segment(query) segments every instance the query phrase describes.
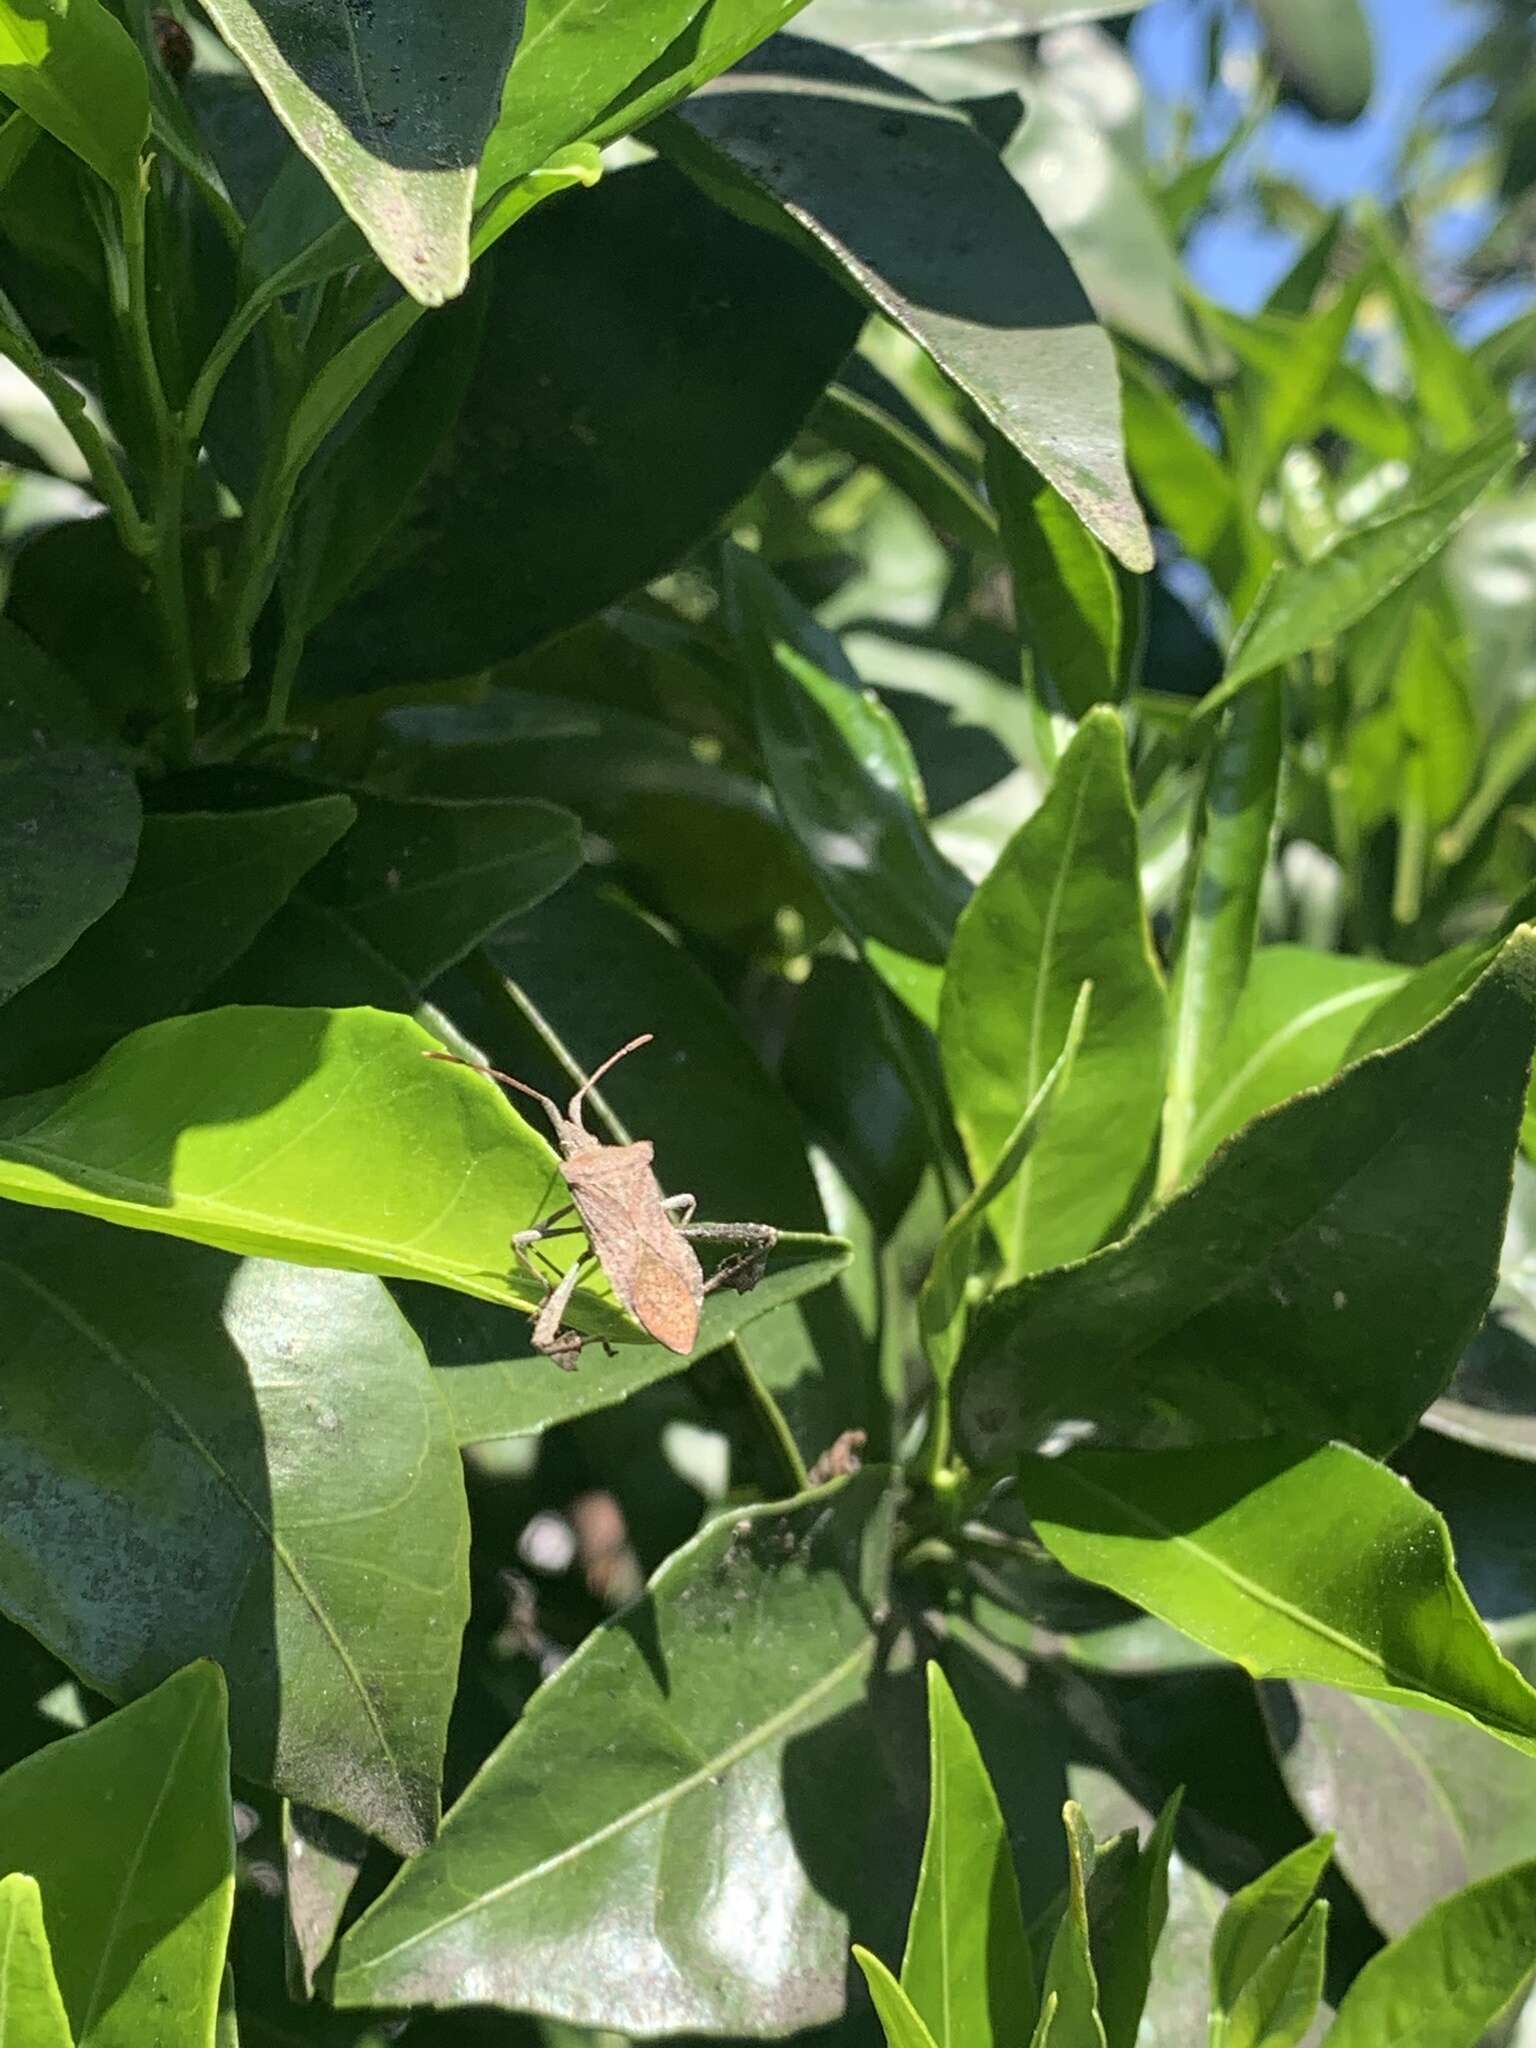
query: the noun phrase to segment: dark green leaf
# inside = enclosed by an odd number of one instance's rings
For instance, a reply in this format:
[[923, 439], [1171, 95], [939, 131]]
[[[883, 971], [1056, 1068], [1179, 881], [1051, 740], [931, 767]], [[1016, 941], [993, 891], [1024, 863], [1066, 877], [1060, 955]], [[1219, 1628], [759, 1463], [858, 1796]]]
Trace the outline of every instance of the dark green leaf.
[[994, 437], [988, 453], [988, 488], [999, 517], [1002, 540], [1011, 571], [1017, 617], [1065, 707], [1078, 718], [1096, 703], [1113, 701], [1121, 695], [1123, 622], [1121, 594], [1113, 562], [1069, 505], [1026, 461]]
[[211, 2041], [220, 1992], [234, 1889], [234, 1846], [229, 1798], [224, 1684], [216, 1666], [197, 1662], [98, 1725], [49, 1746], [0, 1776], [0, 1870], [31, 1874], [40, 1886], [58, 1984], [78, 2048], [145, 2048], [150, 2041]]
[[[1150, 544], [1124, 468], [1113, 354], [1066, 259], [1027, 199], [965, 117], [857, 59], [823, 45], [781, 36], [759, 50], [716, 88], [698, 93], [666, 128], [666, 144], [713, 189], [760, 221], [775, 217], [850, 280], [875, 308], [913, 335], [991, 424], [1057, 488], [1108, 548], [1134, 570], [1151, 566]], [[978, 219], [992, 224], [985, 238], [974, 230]]]
[[0, 827], [0, 1002], [55, 964], [88, 926], [103, 915], [122, 894], [131, 874], [140, 830], [140, 802], [127, 766], [71, 685], [16, 628], [0, 620]]
[[1314, 2022], [1323, 1992], [1329, 1905], [1320, 1899], [1310, 1907], [1302, 1921], [1264, 1960], [1240, 1993], [1219, 2037], [1220, 2048], [1296, 2048]]
[[956, 1119], [976, 1178], [988, 1175], [1063, 1044], [1084, 980], [1094, 985], [1089, 1020], [1069, 1088], [1054, 1107], [1049, 1126], [992, 1212], [1009, 1276], [1039, 1270], [1092, 1251], [1120, 1216], [1145, 1166], [1161, 1103], [1164, 995], [1140, 896], [1136, 827], [1122, 727], [1114, 713], [1099, 709], [1084, 721], [1059, 766], [1046, 801], [1012, 839], [960, 918], [944, 981], [939, 1041]]
[[928, 962], [942, 961], [967, 884], [934, 847], [921, 811], [921, 787], [906, 739], [893, 718], [873, 693], [861, 692], [838, 645], [755, 559], [734, 549], [727, 560], [734, 626], [748, 662], [760, 744], [781, 811], [845, 929], [856, 939], [876, 939], [900, 953]]
[[1170, 993], [1169, 1070], [1157, 1188], [1164, 1197], [1178, 1187], [1187, 1172], [1190, 1134], [1198, 1103], [1209, 1091], [1212, 1073], [1226, 1052], [1232, 1023], [1247, 982], [1258, 923], [1260, 890], [1266, 869], [1277, 800], [1283, 745], [1283, 695], [1278, 682], [1250, 693], [1228, 713], [1212, 744], [1185, 882], [1180, 934]]
[[1108, 2048], [1136, 2048], [1153, 1976], [1154, 1960], [1169, 1912], [1169, 1868], [1182, 1793], [1177, 1791], [1166, 1801], [1137, 1857], [1135, 1868], [1108, 1924], [1093, 1930], [1101, 2014]]
[[599, 185], [540, 208], [494, 256], [481, 357], [456, 427], [363, 587], [322, 629], [305, 664], [306, 684], [326, 692], [467, 674], [539, 644], [673, 566], [719, 522], [789, 439], [857, 335], [858, 307], [796, 254], [722, 214], [668, 167], [652, 163], [605, 177]]
[[1492, 1291], [1536, 1021], [1536, 935], [1513, 938], [1474, 989], [1420, 1036], [1269, 1113], [1222, 1150], [1196, 1181], [1128, 1238], [1075, 1268], [1041, 1275], [995, 1297], [978, 1317], [957, 1374], [955, 1401], [959, 1438], [971, 1463], [990, 1464], [1038, 1443], [1056, 1423], [1085, 1418], [1112, 1440], [1161, 1442], [1286, 1432], [1386, 1451], [1400, 1441], [1445, 1384]]
[[637, 1606], [595, 1632], [548, 1683], [448, 1817], [437, 1843], [411, 1863], [343, 1941], [333, 1992], [339, 2004], [501, 2005], [628, 2033], [783, 2031], [836, 2017], [842, 2007], [848, 1924], [829, 1892], [831, 1836], [849, 1836], [850, 1745], [872, 1740], [863, 1702], [875, 1653], [873, 1614], [882, 1598], [890, 1515], [889, 1476], [875, 1469], [798, 1501], [725, 1514], [666, 1562]]
[[1020, 1467], [1020, 1495], [1042, 1541], [1066, 1568], [1113, 1589], [1259, 1677], [1311, 1679], [1485, 1727], [1526, 1755], [1536, 1755], [1536, 1692], [1498, 1652], [1455, 1573], [1446, 1525], [1400, 1478], [1354, 1450], [1276, 1438], [1165, 1451], [1071, 1452], [1056, 1458], [1030, 1458]]
[[82, 1070], [115, 1039], [150, 1021], [182, 1010], [247, 948], [304, 875], [345, 832], [356, 813], [342, 796], [325, 796], [268, 809], [152, 814], [144, 820], [136, 864], [124, 895], [79, 940], [59, 964], [12, 1000], [0, 1036], [0, 1093], [45, 1087]]
[[901, 1987], [937, 2042], [986, 2047], [1015, 2040], [1034, 2020], [1035, 2002], [1030, 1953], [1024, 1930], [1012, 1857], [1002, 1813], [975, 1740], [937, 1663], [927, 1665], [930, 1744], [930, 1800], [927, 1836], [901, 1972]]
[[497, 115], [503, 76], [516, 46], [522, 11], [509, 0], [471, 0], [457, 8], [420, 10], [401, 0], [383, 0], [362, 12], [344, 0], [211, 0], [209, 11], [220, 31], [248, 66], [294, 141], [321, 173], [389, 270], [418, 301], [434, 306], [462, 291], [469, 271], [469, 239], [478, 160]]
[[1040, 2026], [1034, 2038], [1052, 2048], [1105, 2048], [1105, 2037], [1098, 2004], [1098, 1987], [1090, 1940], [1088, 1885], [1094, 1870], [1096, 1845], [1082, 1808], [1070, 1799], [1062, 1810], [1068, 1849], [1069, 1881], [1064, 1907], [1049, 1950], [1041, 1986]]
[[99, 1693], [129, 1699], [199, 1655], [217, 1659], [228, 1676], [234, 1762], [248, 1776], [348, 1818], [407, 1854], [433, 1835], [442, 1757], [467, 1605], [467, 1522], [456, 1449], [445, 1404], [416, 1340], [376, 1280], [228, 1257], [63, 1215], [6, 1206], [0, 1213], [0, 1311], [9, 1422], [0, 1449], [0, 1492], [19, 1504], [0, 1530], [0, 1603]]
[[1485, 2030], [1525, 1983], [1536, 1960], [1536, 1863], [1527, 1862], [1477, 1883], [1443, 1903], [1366, 1966], [1345, 1996], [1328, 2039], [1330, 2048], [1387, 2048], [1387, 2044], [1412, 2042], [1415, 2048], [1478, 2048]]
[[74, 2048], [73, 2038], [53, 1968], [38, 1886], [33, 1877], [14, 1873], [0, 1880], [0, 2048]]

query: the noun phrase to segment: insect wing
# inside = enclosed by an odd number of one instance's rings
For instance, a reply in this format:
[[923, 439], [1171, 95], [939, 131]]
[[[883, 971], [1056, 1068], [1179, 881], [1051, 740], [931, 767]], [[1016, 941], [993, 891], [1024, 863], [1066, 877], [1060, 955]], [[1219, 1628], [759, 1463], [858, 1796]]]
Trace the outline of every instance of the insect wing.
[[634, 1279], [633, 1297], [629, 1305], [636, 1319], [657, 1342], [679, 1355], [686, 1356], [697, 1342], [701, 1295], [692, 1284], [686, 1266], [698, 1267], [690, 1247], [672, 1231], [678, 1246], [688, 1257], [680, 1261], [668, 1250], [665, 1254], [648, 1243], [641, 1243]]

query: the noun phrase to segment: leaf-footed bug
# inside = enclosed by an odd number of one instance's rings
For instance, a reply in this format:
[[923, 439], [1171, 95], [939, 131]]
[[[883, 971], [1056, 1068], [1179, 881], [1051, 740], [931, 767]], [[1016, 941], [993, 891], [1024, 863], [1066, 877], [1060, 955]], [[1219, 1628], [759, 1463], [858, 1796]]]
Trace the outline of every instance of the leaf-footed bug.
[[[424, 1055], [485, 1074], [540, 1103], [554, 1129], [562, 1156], [559, 1170], [573, 1198], [541, 1223], [514, 1234], [511, 1249], [528, 1274], [548, 1289], [533, 1324], [533, 1347], [569, 1371], [586, 1339], [562, 1322], [582, 1275], [595, 1263], [606, 1275], [617, 1300], [652, 1338], [680, 1356], [690, 1353], [696, 1341], [703, 1298], [724, 1285], [745, 1293], [759, 1283], [779, 1234], [774, 1226], [751, 1223], [694, 1223], [695, 1201], [691, 1194], [663, 1196], [653, 1169], [654, 1148], [650, 1140], [608, 1145], [586, 1128], [582, 1115], [583, 1098], [620, 1059], [653, 1041], [650, 1033], [635, 1038], [604, 1060], [573, 1094], [563, 1115], [555, 1101], [513, 1076], [442, 1050]], [[543, 1240], [585, 1231], [590, 1247], [553, 1283], [535, 1269], [528, 1253]], [[694, 1243], [729, 1243], [743, 1247], [705, 1280]], [[579, 1222], [563, 1223], [574, 1212]]]

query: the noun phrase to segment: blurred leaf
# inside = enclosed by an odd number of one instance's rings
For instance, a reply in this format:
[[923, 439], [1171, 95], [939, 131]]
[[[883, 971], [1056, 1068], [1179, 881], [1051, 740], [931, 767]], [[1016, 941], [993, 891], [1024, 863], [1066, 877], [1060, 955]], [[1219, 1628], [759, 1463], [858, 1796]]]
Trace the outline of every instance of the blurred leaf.
[[42, 1894], [55, 1973], [78, 2048], [140, 2048], [165, 2036], [168, 2014], [188, 2042], [212, 2040], [234, 1892], [234, 1848], [229, 1799], [224, 1685], [216, 1665], [199, 1663], [188, 1666], [140, 1701], [26, 1759], [0, 1777], [0, 1867], [35, 1877]]
[[1361, 0], [1253, 0], [1266, 32], [1269, 50], [1286, 83], [1316, 119], [1332, 122], [1353, 122], [1365, 112], [1375, 88], [1371, 33]]
[[125, 892], [49, 973], [35, 981], [7, 1006], [0, 1043], [0, 1093], [45, 1087], [82, 1070], [115, 1039], [150, 1021], [182, 1010], [250, 945], [302, 877], [346, 831], [356, 812], [343, 796], [323, 796], [270, 808], [221, 812], [152, 813], [144, 820], [136, 862]]
[[1286, 945], [1259, 947], [1253, 957], [1248, 980], [1198, 1099], [1186, 1154], [1186, 1169], [1192, 1174], [1226, 1138], [1286, 1099], [1330, 1081], [1354, 1050], [1353, 1039], [1359, 1025], [1405, 982], [1409, 970], [1386, 963]]
[[1114, 563], [1063, 497], [1006, 444], [992, 436], [988, 451], [987, 488], [998, 513], [1020, 626], [1043, 663], [1066, 711], [1080, 718], [1096, 703], [1115, 701], [1122, 693], [1122, 602]]
[[[872, 1742], [864, 1700], [876, 1649], [872, 1612], [882, 1602], [890, 1519], [889, 1477], [874, 1467], [830, 1489], [721, 1516], [665, 1563], [639, 1604], [595, 1631], [544, 1687], [446, 1820], [437, 1844], [410, 1863], [343, 1940], [333, 1993], [339, 2004], [499, 2005], [628, 2033], [768, 2031], [836, 2018], [842, 2009], [848, 1935], [833, 1874], [845, 1866], [831, 1837], [848, 1838], [853, 1745]], [[737, 1898], [761, 1900], [771, 1883], [772, 1916], [751, 1912], [745, 1945]], [[734, 1652], [723, 1664], [718, 1646], [729, 1629]], [[552, 1771], [564, 1790], [558, 1803], [547, 1796]], [[592, 1970], [597, 1949], [613, 1967]]]
[[0, 2048], [74, 2048], [74, 2041], [53, 1969], [38, 1886], [33, 1877], [14, 1873], [0, 1880]]
[[1145, 4], [1147, 0], [815, 0], [799, 24], [806, 34], [855, 49], [908, 48], [937, 48], [1034, 33], [1097, 16], [1126, 14]]
[[935, 849], [921, 813], [921, 788], [909, 747], [895, 721], [873, 693], [861, 691], [838, 645], [755, 559], [735, 549], [727, 558], [727, 589], [734, 630], [746, 656], [762, 753], [786, 824], [800, 845], [838, 917], [852, 937], [878, 940], [899, 952], [934, 964], [943, 959], [957, 910], [967, 895], [965, 881]]
[[878, 469], [913, 501], [938, 532], [976, 551], [991, 552], [998, 546], [997, 520], [991, 508], [972, 489], [964, 477], [910, 427], [857, 390], [835, 383], [826, 392], [810, 422], [817, 433], [848, 454]]
[[1397, 1444], [1445, 1384], [1491, 1293], [1536, 1020], [1531, 984], [1536, 936], [1514, 938], [1471, 992], [1420, 1036], [1273, 1111], [1220, 1151], [1197, 1180], [1126, 1239], [1072, 1268], [1040, 1275], [995, 1296], [978, 1315], [956, 1376], [956, 1426], [969, 1463], [986, 1467], [1033, 1447], [1059, 1422], [1085, 1418], [1110, 1440], [1166, 1442], [1171, 1428], [1187, 1441], [1284, 1432], [1326, 1440], [1337, 1436], [1382, 1453]]
[[1063, 757], [1046, 801], [1014, 837], [960, 919], [944, 980], [939, 1042], [957, 1123], [977, 1180], [987, 1177], [1066, 1037], [1083, 981], [1093, 983], [1092, 1009], [1071, 1083], [993, 1214], [1009, 1276], [1056, 1265], [1092, 1250], [1121, 1215], [1146, 1164], [1160, 1106], [1164, 997], [1140, 898], [1135, 821], [1122, 728], [1112, 711], [1091, 712]]
[[1230, 469], [1188, 422], [1174, 397], [1126, 350], [1120, 355], [1125, 372], [1123, 392], [1126, 435], [1135, 475], [1154, 512], [1195, 559], [1209, 564], [1219, 585], [1225, 588], [1231, 578], [1217, 571], [1217, 558], [1238, 515], [1237, 493]]
[[0, 923], [0, 1003], [58, 962], [78, 937], [122, 896], [133, 868], [141, 821], [139, 800], [127, 764], [70, 683], [15, 627], [0, 619], [0, 655], [5, 673], [0, 689]]
[[[436, 1282], [495, 1302], [533, 1308], [541, 1292], [524, 1274], [510, 1271], [509, 1235], [546, 1213], [557, 1165], [549, 1144], [480, 1076], [426, 1062], [437, 1042], [411, 1020], [366, 1009], [327, 1011], [252, 1007], [222, 1009], [151, 1025], [119, 1042], [94, 1069], [66, 1087], [0, 1104], [0, 1197], [78, 1212], [240, 1253]], [[637, 1333], [612, 1305], [580, 1288], [571, 1307], [575, 1324], [614, 1341]], [[131, 1159], [122, 1156], [125, 1119], [135, 1136]]]
[[503, 77], [517, 43], [522, 11], [505, 0], [476, 0], [447, 14], [392, 6], [338, 16], [286, 0], [210, 0], [209, 12], [221, 34], [246, 64], [301, 152], [313, 162], [392, 274], [417, 301], [434, 306], [463, 290], [469, 271], [469, 241], [477, 162], [495, 121]]
[[1345, 533], [1336, 546], [1307, 566], [1274, 571], [1247, 614], [1229, 652], [1227, 672], [1222, 684], [1202, 702], [1201, 713], [1207, 717], [1246, 685], [1318, 645], [1337, 638], [1436, 556], [1471, 512], [1478, 499], [1512, 464], [1515, 454], [1507, 425], [1500, 422], [1478, 441], [1447, 456], [1426, 457], [1407, 488], [1373, 522]]
[[1169, 1913], [1169, 1868], [1182, 1793], [1176, 1792], [1166, 1801], [1137, 1857], [1135, 1868], [1108, 1924], [1094, 1929], [1100, 2003], [1107, 2048], [1136, 2048], [1152, 1981], [1155, 1958]]
[[370, 1846], [367, 1836], [333, 1815], [284, 1800], [282, 1814], [286, 1919], [290, 1988], [295, 1999], [308, 2000], [314, 1995], [316, 1976], [333, 1946], [344, 1914], [359, 1877]]
[[906, 1991], [880, 1959], [856, 1943], [852, 1952], [864, 1975], [889, 2048], [937, 2048], [934, 2039]]
[[[456, 1449], [438, 1387], [412, 1334], [378, 1283], [365, 1278], [228, 1258], [163, 1238], [151, 1240], [68, 1216], [7, 1206], [0, 1213], [0, 1326], [5, 1332], [8, 1423], [0, 1458], [7, 1495], [30, 1503], [0, 1531], [0, 1593], [5, 1608], [99, 1693], [129, 1699], [197, 1656], [217, 1657], [228, 1677], [234, 1762], [245, 1775], [345, 1816], [406, 1854], [431, 1838], [466, 1605], [467, 1521]], [[67, 1396], [89, 1383], [90, 1402]]]
[[468, 674], [538, 645], [667, 570], [710, 533], [789, 440], [856, 336], [861, 314], [845, 292], [792, 252], [724, 215], [670, 168], [654, 162], [605, 176], [600, 184], [538, 209], [488, 262], [490, 298], [479, 362], [455, 428], [365, 580], [317, 634], [305, 659], [302, 686], [329, 695], [355, 690], [360, 673], [375, 687]]
[[1247, 480], [1249, 495], [1255, 499], [1290, 446], [1310, 441], [1316, 432], [1330, 383], [1342, 359], [1355, 319], [1366, 278], [1362, 272], [1320, 312], [1307, 311], [1294, 317], [1270, 312], [1245, 319], [1214, 306], [1208, 314], [1214, 328], [1228, 341], [1243, 367], [1240, 388], [1245, 430], [1238, 439], [1237, 458]]
[[1455, 1573], [1445, 1522], [1395, 1475], [1349, 1447], [1275, 1438], [1171, 1450], [1122, 1452], [1074, 1451], [1055, 1458], [1030, 1457], [1020, 1467], [1019, 1492], [1039, 1537], [1066, 1568], [1112, 1589], [1260, 1677], [1310, 1679], [1482, 1726], [1526, 1755], [1536, 1755], [1536, 1692], [1499, 1653]]
[[1528, 1979], [1536, 1953], [1531, 1931], [1536, 1909], [1536, 1863], [1528, 1862], [1481, 1881], [1443, 1903], [1366, 1966], [1345, 1995], [1329, 2037], [1329, 2048], [1377, 2048], [1384, 2040], [1411, 2038], [1420, 2048], [1477, 2048], [1487, 2028]]
[[[1536, 1795], [1528, 1762], [1485, 1732], [1378, 1700], [1304, 1682], [1286, 1690], [1266, 1688], [1265, 1708], [1280, 1765], [1297, 1802], [1312, 1824], [1336, 1834], [1335, 1859], [1375, 1921], [1389, 1936], [1401, 1934], [1448, 1893], [1536, 1851]], [[1415, 1815], [1413, 1854], [1405, 1856], [1399, 1818], [1408, 1811]]]
[[901, 1988], [938, 2043], [974, 2043], [976, 2048], [1012, 2041], [1033, 2024], [1035, 2001], [1030, 1954], [1021, 1915], [1018, 1888], [1003, 1818], [975, 1738], [961, 1714], [938, 1662], [927, 1665], [930, 1745], [930, 1802], [928, 1828], [901, 1973]]
[[1474, 352], [1462, 347], [1429, 301], [1413, 271], [1407, 252], [1398, 246], [1379, 210], [1372, 206], [1366, 210], [1364, 226], [1380, 280], [1384, 283], [1399, 326], [1411, 373], [1414, 398], [1423, 417], [1442, 446], [1461, 446], [1485, 431], [1491, 421], [1507, 410]]
[[1226, 714], [1211, 743], [1184, 884], [1178, 944], [1169, 995], [1169, 1065], [1156, 1191], [1166, 1198], [1188, 1173], [1189, 1140], [1198, 1102], [1209, 1092], [1210, 1078], [1227, 1047], [1232, 1024], [1247, 983], [1258, 924], [1260, 895], [1275, 817], [1283, 750], [1284, 700], [1279, 681], [1250, 692]]
[[122, 26], [99, 0], [0, 0], [0, 90], [26, 115], [97, 172], [125, 199], [137, 189], [140, 153], [149, 133], [148, 87], [143, 60]]
[[[915, 338], [991, 424], [1056, 486], [1113, 554], [1137, 571], [1150, 566], [1150, 545], [1124, 469], [1113, 355], [1071, 270], [1032, 206], [965, 118], [859, 59], [809, 41], [782, 36], [764, 46], [717, 88], [699, 93], [666, 127], [665, 143], [720, 198], [763, 224], [774, 220], [841, 272], [876, 309]], [[975, 239], [968, 223], [991, 220], [1011, 253], [1006, 269], [997, 261], [998, 239]]]
[[1054, 82], [1048, 64], [1031, 84], [1026, 119], [1006, 147], [1003, 159], [1067, 254], [1101, 321], [1203, 383], [1213, 381], [1230, 370], [1230, 358], [1218, 339], [1208, 338], [1191, 309], [1180, 257], [1156, 204], [1142, 181], [1074, 92]]

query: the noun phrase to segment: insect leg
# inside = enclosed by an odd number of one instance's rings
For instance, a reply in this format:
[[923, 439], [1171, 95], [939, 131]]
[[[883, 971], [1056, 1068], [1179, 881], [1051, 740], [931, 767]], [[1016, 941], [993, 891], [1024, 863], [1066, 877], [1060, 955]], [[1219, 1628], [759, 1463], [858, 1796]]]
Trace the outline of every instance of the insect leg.
[[549, 1292], [533, 1325], [532, 1342], [536, 1350], [549, 1357], [564, 1370], [575, 1370], [575, 1359], [585, 1341], [578, 1332], [561, 1328], [563, 1316], [583, 1273], [596, 1263], [594, 1255], [588, 1253], [574, 1262], [556, 1287]]
[[742, 1246], [742, 1251], [726, 1260], [705, 1282], [704, 1291], [706, 1295], [726, 1285], [744, 1294], [759, 1284], [764, 1275], [768, 1257], [778, 1240], [778, 1232], [773, 1226], [747, 1223], [687, 1223], [678, 1226], [682, 1235], [693, 1243], [730, 1243]]
[[697, 1207], [697, 1198], [688, 1192], [664, 1197], [661, 1204], [662, 1209], [670, 1214], [675, 1211], [681, 1211], [673, 1219], [679, 1229], [686, 1232]]

